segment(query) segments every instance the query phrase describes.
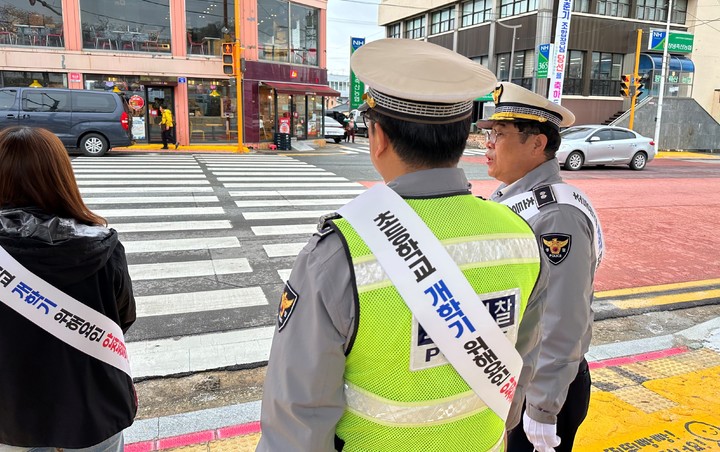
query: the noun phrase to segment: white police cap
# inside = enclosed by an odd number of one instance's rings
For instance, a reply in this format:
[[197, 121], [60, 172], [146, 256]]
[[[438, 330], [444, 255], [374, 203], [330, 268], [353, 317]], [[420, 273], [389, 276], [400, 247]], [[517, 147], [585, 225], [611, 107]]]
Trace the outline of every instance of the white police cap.
[[515, 84], [507, 83], [499, 83], [493, 92], [493, 97], [496, 107], [493, 115], [485, 120], [479, 121], [475, 124], [481, 128], [491, 128], [494, 121], [533, 121], [552, 124], [556, 129], [571, 126], [575, 121], [575, 116], [570, 110], [552, 102], [546, 98]]
[[360, 107], [360, 111], [372, 110], [394, 118], [417, 123], [442, 124], [460, 121], [470, 116], [474, 99], [491, 91], [497, 82], [496, 78], [488, 69], [453, 51], [431, 43], [405, 39], [382, 39], [365, 44], [355, 51], [351, 58], [351, 67], [356, 76], [370, 88], [364, 96], [365, 103]]

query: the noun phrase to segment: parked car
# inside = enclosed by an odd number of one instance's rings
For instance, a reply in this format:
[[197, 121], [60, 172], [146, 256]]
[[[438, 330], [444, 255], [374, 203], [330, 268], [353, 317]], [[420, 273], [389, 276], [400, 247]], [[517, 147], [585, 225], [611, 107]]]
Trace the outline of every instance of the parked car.
[[127, 146], [132, 144], [132, 119], [127, 105], [118, 94], [111, 92], [49, 88], [16, 87], [0, 89], [0, 129], [18, 125], [45, 128], [56, 134], [68, 149], [78, 149], [86, 156], [103, 156], [110, 148], [118, 146]]
[[606, 165], [627, 164], [632, 170], [642, 170], [655, 156], [654, 141], [628, 129], [614, 126], [596, 125], [581, 125], [568, 128], [560, 132], [562, 140], [557, 155], [558, 161], [565, 169], [573, 171], [589, 165]]
[[368, 131], [359, 111], [356, 109], [351, 111], [356, 123], [357, 127], [356, 134], [364, 137], [368, 137]]
[[323, 134], [326, 139], [333, 139], [336, 143], [340, 143], [343, 139], [345, 135], [345, 131], [343, 126], [339, 122], [332, 118], [328, 116], [324, 117], [324, 129]]

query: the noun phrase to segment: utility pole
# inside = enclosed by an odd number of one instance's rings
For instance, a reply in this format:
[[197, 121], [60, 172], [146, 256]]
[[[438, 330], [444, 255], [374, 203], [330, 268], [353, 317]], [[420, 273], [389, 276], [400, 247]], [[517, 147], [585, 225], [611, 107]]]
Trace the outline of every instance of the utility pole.
[[654, 136], [655, 150], [656, 154], [659, 150], [659, 139], [660, 135], [662, 111], [665, 83], [668, 64], [668, 48], [670, 37], [670, 23], [673, 6], [673, 0], [669, 0], [667, 15], [665, 41], [662, 62], [660, 88], [659, 86], [658, 103], [656, 117], [655, 131]]
[[234, 63], [236, 66], [235, 74], [236, 84], [236, 112], [237, 134], [237, 147], [236, 152], [248, 152], [244, 146], [243, 127], [243, 86], [242, 82], [243, 76], [243, 58], [240, 37], [241, 28], [240, 23], [242, 17], [240, 14], [240, 0], [234, 1], [234, 8], [235, 22], [234, 26], [235, 36], [235, 43], [234, 47], [235, 53]]
[[639, 60], [641, 47], [642, 33], [642, 29], [637, 29], [637, 37], [635, 59], [633, 79], [632, 83], [637, 88], [634, 94], [631, 98], [631, 109], [629, 121], [629, 129], [633, 130], [636, 103], [639, 94], [637, 91], [639, 76], [638, 69], [639, 71]]
[[516, 30], [522, 27], [522, 24], [516, 25], [507, 25], [500, 22], [496, 20], [497, 24], [505, 28], [509, 28], [513, 30], [510, 59], [509, 66], [509, 71], [508, 82], [512, 83], [512, 77], [514, 62], [514, 55], [516, 36]]

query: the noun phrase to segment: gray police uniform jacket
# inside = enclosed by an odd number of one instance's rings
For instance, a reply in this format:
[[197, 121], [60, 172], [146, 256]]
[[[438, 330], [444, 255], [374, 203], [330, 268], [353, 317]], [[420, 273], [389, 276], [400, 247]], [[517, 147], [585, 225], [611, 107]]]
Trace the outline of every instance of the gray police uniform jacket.
[[[527, 388], [526, 401], [528, 415], [537, 422], [556, 423], [557, 416], [565, 401], [570, 383], [576, 378], [579, 365], [588, 349], [591, 341], [593, 316], [591, 305], [593, 298], [593, 286], [596, 267], [596, 254], [594, 246], [594, 230], [591, 221], [577, 208], [571, 205], [554, 203], [545, 205], [539, 209], [539, 213], [528, 221], [538, 239], [539, 244], [543, 249], [543, 236], [549, 237], [566, 235], [570, 237], [567, 253], [559, 263], [549, 265], [549, 284], [547, 290], [540, 351], [535, 374]], [[502, 185], [493, 193], [491, 200], [499, 202], [541, 186], [563, 183], [557, 158], [542, 164], [511, 185]]]
[[[343, 388], [345, 360], [355, 334], [359, 315], [356, 311], [354, 289], [351, 277], [351, 264], [339, 236], [327, 230], [313, 236], [297, 257], [288, 282], [297, 295], [290, 316], [285, 318], [280, 331], [276, 328], [272, 344], [264, 387], [261, 416], [262, 434], [257, 451], [334, 451], [335, 428], [345, 409]], [[404, 197], [436, 197], [444, 195], [469, 194], [470, 185], [461, 168], [444, 168], [420, 171], [399, 177], [387, 185]], [[543, 261], [540, 274], [519, 329], [516, 347], [523, 357], [537, 347], [540, 335], [539, 321], [543, 308], [541, 292], [547, 287], [547, 269]], [[519, 422], [522, 397], [516, 397], [516, 403], [511, 412], [514, 426]], [[522, 378], [515, 394], [521, 392]]]

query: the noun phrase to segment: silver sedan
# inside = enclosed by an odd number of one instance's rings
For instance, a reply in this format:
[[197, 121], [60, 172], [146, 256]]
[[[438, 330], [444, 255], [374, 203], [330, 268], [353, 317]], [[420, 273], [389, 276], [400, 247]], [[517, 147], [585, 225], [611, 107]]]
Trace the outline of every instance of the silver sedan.
[[557, 155], [559, 162], [565, 169], [573, 171], [588, 165], [608, 165], [627, 164], [632, 170], [642, 170], [648, 162], [654, 159], [655, 153], [653, 140], [628, 129], [614, 126], [594, 125], [579, 125], [564, 130], [560, 133], [562, 140]]

